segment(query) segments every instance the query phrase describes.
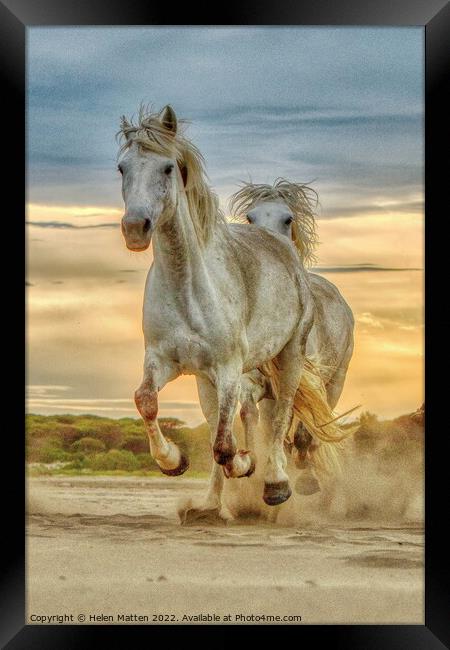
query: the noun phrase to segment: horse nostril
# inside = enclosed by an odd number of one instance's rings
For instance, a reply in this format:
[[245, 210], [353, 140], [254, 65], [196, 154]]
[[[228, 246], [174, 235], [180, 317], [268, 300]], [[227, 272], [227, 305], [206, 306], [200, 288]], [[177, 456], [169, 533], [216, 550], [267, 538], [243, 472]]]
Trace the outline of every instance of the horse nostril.
[[149, 229], [151, 224], [150, 219], [146, 218], [144, 222], [143, 231], [144, 233], [148, 232]]

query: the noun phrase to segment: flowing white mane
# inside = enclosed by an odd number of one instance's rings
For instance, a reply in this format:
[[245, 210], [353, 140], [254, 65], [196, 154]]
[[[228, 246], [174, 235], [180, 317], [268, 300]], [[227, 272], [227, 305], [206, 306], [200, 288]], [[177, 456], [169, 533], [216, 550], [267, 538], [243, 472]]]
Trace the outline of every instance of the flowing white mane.
[[242, 187], [230, 199], [230, 210], [235, 219], [242, 222], [247, 222], [246, 214], [253, 207], [260, 203], [270, 201], [282, 201], [289, 207], [293, 214], [292, 233], [292, 238], [305, 266], [311, 266], [316, 260], [314, 251], [318, 243], [318, 239], [316, 231], [316, 219], [315, 210], [318, 204], [318, 197], [316, 192], [306, 184], [294, 183], [282, 178], [277, 178], [272, 185], [264, 184], [243, 183]]
[[[136, 143], [145, 150], [175, 158], [180, 168], [185, 184], [185, 190], [190, 214], [201, 243], [207, 242], [214, 228], [224, 223], [224, 218], [220, 210], [217, 195], [208, 187], [203, 156], [194, 144], [184, 137], [183, 133], [172, 131], [165, 127], [158, 113], [153, 113], [141, 104], [136, 123], [122, 115], [121, 122], [121, 127], [118, 135], [121, 141], [119, 155], [129, 147], [132, 143]], [[182, 120], [178, 120], [178, 132], [181, 126], [186, 122]]]

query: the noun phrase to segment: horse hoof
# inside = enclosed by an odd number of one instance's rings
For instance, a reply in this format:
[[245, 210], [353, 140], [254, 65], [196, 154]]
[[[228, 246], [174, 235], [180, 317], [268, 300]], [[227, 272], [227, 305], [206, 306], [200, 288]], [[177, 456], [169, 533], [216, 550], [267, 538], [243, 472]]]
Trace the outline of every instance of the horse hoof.
[[280, 504], [288, 500], [292, 493], [290, 486], [288, 481], [282, 481], [278, 483], [265, 483], [264, 488], [263, 499], [266, 504], [271, 506], [275, 506]]
[[227, 525], [227, 520], [220, 515], [220, 508], [192, 508], [194, 507], [178, 512], [181, 525], [194, 525], [198, 524], [221, 525]]
[[[236, 478], [249, 477], [254, 473], [256, 465], [256, 459], [252, 451], [238, 450], [232, 461], [223, 466], [223, 471], [226, 478]], [[244, 471], [248, 460], [250, 464], [246, 472]], [[245, 467], [242, 467], [243, 463]], [[247, 461], [243, 459], [248, 459]]]
[[300, 475], [296, 482], [295, 487], [295, 491], [299, 494], [307, 496], [314, 494], [322, 490], [317, 479], [309, 473], [305, 475]]
[[181, 453], [180, 464], [175, 468], [171, 469], [167, 469], [160, 466], [159, 467], [162, 473], [168, 476], [177, 476], [183, 474], [189, 467], [189, 462], [188, 457]]

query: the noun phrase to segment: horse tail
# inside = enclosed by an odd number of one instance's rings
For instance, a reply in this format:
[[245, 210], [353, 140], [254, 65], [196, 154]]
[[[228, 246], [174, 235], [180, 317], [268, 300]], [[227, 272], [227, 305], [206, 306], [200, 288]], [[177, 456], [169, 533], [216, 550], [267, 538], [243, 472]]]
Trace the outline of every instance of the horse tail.
[[[343, 441], [353, 435], [357, 431], [357, 426], [343, 428], [338, 420], [359, 407], [354, 408], [342, 415], [338, 416], [333, 412], [328, 403], [326, 388], [322, 377], [319, 371], [319, 365], [313, 362], [312, 358], [306, 358], [300, 382], [294, 398], [293, 413], [293, 418], [288, 435], [290, 439], [300, 422], [304, 425], [311, 435], [322, 443], [313, 452], [309, 452], [309, 459], [315, 469], [322, 475], [326, 474], [336, 476], [342, 476], [342, 455], [344, 450]], [[274, 397], [278, 397], [279, 389], [280, 368], [278, 357], [262, 365], [260, 370], [269, 381]]]
[[[326, 388], [318, 367], [310, 358], [306, 358], [300, 382], [295, 395], [293, 407], [294, 421], [302, 422], [311, 434], [319, 440], [328, 443], [339, 443], [354, 433], [354, 428], [344, 429], [338, 421], [344, 416], [338, 416], [333, 412], [328, 403]], [[275, 399], [279, 393], [279, 382], [280, 372], [279, 361], [277, 357], [265, 363], [260, 369], [269, 381]]]

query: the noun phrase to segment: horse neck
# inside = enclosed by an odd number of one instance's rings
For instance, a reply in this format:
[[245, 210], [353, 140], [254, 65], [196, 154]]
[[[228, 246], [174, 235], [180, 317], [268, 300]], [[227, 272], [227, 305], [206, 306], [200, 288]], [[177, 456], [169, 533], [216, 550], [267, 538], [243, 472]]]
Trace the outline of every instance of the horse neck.
[[173, 284], [180, 288], [184, 285], [191, 285], [196, 280], [200, 279], [206, 275], [202, 248], [189, 212], [187, 201], [184, 193], [180, 193], [174, 214], [165, 220], [156, 231], [153, 236], [153, 245], [154, 265], [169, 284]]

